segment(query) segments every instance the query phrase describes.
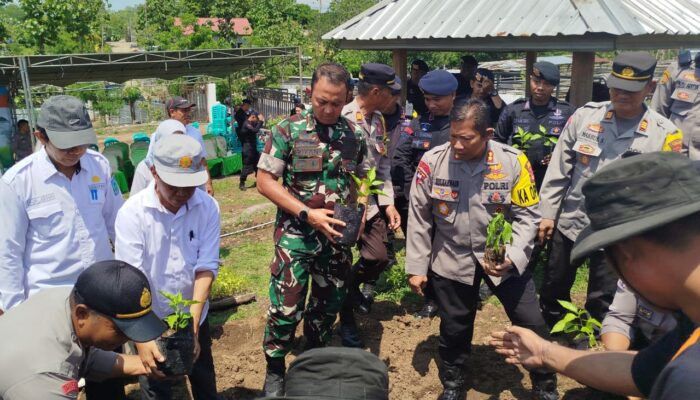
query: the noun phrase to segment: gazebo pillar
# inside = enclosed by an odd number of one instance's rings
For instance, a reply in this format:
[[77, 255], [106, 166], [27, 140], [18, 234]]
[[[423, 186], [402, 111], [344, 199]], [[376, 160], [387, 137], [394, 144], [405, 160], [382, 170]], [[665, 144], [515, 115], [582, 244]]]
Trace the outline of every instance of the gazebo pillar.
[[580, 107], [591, 100], [592, 96], [595, 54], [594, 52], [573, 52], [571, 75], [570, 102], [574, 107]]
[[400, 104], [405, 105], [406, 103], [407, 90], [406, 89], [407, 81], [406, 83], [407, 73], [407, 51], [404, 49], [396, 49], [392, 51], [392, 59], [393, 67], [396, 73], [396, 75], [400, 77], [402, 82], [401, 95]]
[[530, 93], [530, 77], [532, 73], [533, 69], [533, 65], [537, 59], [537, 52], [531, 51], [526, 52], [526, 68], [524, 80], [525, 92], [525, 97], [529, 99]]

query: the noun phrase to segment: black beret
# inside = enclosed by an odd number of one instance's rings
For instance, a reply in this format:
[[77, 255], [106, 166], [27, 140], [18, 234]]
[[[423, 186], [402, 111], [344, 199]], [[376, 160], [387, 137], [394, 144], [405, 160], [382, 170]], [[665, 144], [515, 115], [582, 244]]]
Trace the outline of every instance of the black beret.
[[555, 86], [559, 85], [560, 79], [560, 72], [558, 67], [552, 63], [544, 61], [533, 63], [533, 68], [532, 75], [539, 78], [544, 80]]

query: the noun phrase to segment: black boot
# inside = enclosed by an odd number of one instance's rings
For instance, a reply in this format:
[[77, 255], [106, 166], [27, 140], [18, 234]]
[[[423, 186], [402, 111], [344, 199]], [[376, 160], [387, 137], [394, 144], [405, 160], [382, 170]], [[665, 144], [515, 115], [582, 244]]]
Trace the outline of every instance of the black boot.
[[284, 380], [286, 368], [284, 358], [274, 358], [266, 355], [267, 364], [265, 381], [263, 391], [265, 397], [271, 397], [284, 396]]
[[246, 191], [245, 181], [240, 181], [239, 186], [239, 190], [244, 191]]
[[360, 296], [358, 296], [358, 300], [355, 305], [355, 310], [359, 313], [363, 315], [368, 315], [371, 311], [371, 307], [374, 301], [374, 296], [375, 294], [374, 289], [375, 285], [365, 282], [360, 292]]
[[436, 303], [432, 300], [426, 300], [424, 305], [422, 309], [415, 314], [415, 318], [432, 318], [436, 316], [438, 312], [438, 307]]
[[439, 376], [444, 388], [443, 392], [438, 398], [438, 400], [466, 400], [466, 395], [464, 377], [464, 372], [461, 366], [448, 363], [443, 361], [442, 368], [439, 373]]
[[530, 376], [532, 384], [532, 400], [559, 400], [559, 395], [557, 391], [557, 377], [555, 373], [547, 372], [531, 371]]
[[339, 332], [342, 340], [342, 344], [344, 347], [359, 348], [364, 348], [365, 344], [363, 340], [359, 337], [359, 333], [357, 329], [356, 325], [341, 325]]

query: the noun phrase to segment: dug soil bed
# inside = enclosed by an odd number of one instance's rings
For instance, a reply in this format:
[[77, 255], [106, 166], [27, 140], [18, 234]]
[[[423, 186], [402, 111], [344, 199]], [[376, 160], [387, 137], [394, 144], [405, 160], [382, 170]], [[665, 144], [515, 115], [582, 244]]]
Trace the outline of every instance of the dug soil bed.
[[[381, 302], [374, 305], [371, 316], [359, 317], [360, 329], [370, 351], [379, 356], [389, 366], [390, 386], [390, 400], [419, 399], [434, 400], [440, 393], [441, 385], [438, 377], [437, 358], [439, 319], [417, 320], [411, 315], [418, 310], [387, 302]], [[259, 396], [264, 381], [265, 365], [261, 344], [265, 321], [263, 316], [240, 321], [230, 322], [213, 330], [214, 341], [213, 350], [219, 391], [223, 399], [254, 399]], [[490, 332], [508, 326], [508, 320], [501, 306], [487, 304], [477, 315], [473, 344], [473, 351], [470, 361], [471, 388], [468, 394], [468, 399], [530, 399], [530, 382], [526, 371], [522, 368], [506, 364], [487, 343]], [[562, 398], [567, 400], [612, 398], [586, 388], [574, 381], [560, 376], [558, 388]], [[302, 344], [297, 342], [295, 351], [287, 357], [287, 365], [294, 359]], [[333, 340], [332, 345], [340, 346], [340, 341], [336, 334]]]

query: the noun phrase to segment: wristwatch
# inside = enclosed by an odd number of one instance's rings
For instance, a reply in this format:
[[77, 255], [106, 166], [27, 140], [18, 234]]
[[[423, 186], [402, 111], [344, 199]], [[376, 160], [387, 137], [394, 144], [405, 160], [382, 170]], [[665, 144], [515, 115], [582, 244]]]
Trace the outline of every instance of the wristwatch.
[[490, 92], [490, 97], [493, 97], [498, 96], [498, 91], [495, 89]]
[[307, 206], [300, 211], [298, 216], [299, 220], [300, 220], [305, 223], [308, 221], [308, 215], [309, 209]]

